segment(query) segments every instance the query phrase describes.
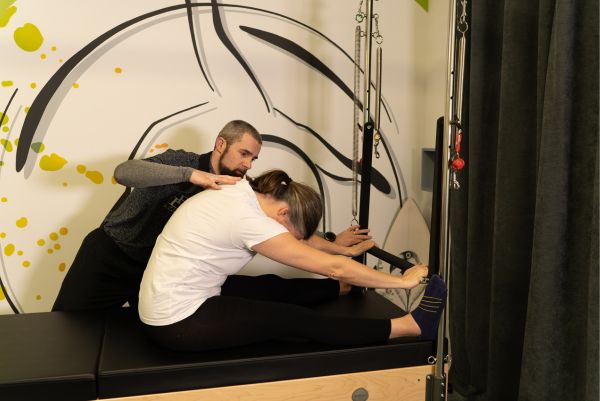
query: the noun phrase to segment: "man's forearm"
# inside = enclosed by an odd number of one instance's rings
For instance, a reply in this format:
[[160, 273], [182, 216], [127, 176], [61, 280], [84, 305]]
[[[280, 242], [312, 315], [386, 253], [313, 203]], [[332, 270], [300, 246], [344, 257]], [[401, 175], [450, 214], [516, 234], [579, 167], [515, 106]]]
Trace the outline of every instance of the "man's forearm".
[[176, 166], [135, 159], [129, 160], [118, 165], [115, 170], [114, 175], [116, 181], [124, 186], [140, 188], [188, 182], [193, 171], [192, 167]]

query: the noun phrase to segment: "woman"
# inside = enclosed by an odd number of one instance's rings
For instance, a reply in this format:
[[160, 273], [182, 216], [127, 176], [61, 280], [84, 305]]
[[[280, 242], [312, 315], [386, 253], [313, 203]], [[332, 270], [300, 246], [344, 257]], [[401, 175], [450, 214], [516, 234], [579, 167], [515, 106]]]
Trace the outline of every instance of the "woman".
[[[174, 213], [157, 240], [141, 283], [138, 311], [151, 339], [171, 349], [194, 351], [229, 347], [281, 337], [303, 337], [329, 344], [358, 344], [376, 342], [402, 336], [420, 336], [433, 339], [446, 297], [446, 286], [437, 276], [432, 277], [421, 306], [411, 315], [393, 319], [367, 319], [324, 316], [304, 306], [334, 298], [345, 291], [348, 284], [376, 288], [414, 288], [427, 273], [427, 267], [419, 265], [407, 270], [403, 276], [392, 276], [372, 269], [344, 256], [327, 254], [309, 245], [308, 240], [316, 230], [322, 215], [322, 205], [319, 195], [308, 186], [295, 182], [282, 170], [273, 170], [253, 179], [244, 179], [219, 191], [205, 191], [189, 199]], [[250, 277], [234, 276], [257, 252], [280, 263], [328, 277], [328, 279], [283, 279], [273, 275]], [[360, 254], [373, 245], [373, 241], [366, 241], [347, 249], [347, 254]]]

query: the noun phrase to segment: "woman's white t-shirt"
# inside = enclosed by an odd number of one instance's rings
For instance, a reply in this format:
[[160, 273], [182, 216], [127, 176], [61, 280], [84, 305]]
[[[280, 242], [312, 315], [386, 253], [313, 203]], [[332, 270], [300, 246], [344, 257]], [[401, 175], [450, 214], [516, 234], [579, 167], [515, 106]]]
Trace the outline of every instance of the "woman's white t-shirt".
[[221, 287], [228, 276], [236, 273], [251, 260], [255, 253], [250, 249], [255, 245], [288, 231], [285, 227], [266, 215], [261, 208], [254, 192], [246, 180], [243, 179], [234, 185], [224, 185], [221, 190], [206, 190], [188, 199], [174, 213], [158, 237], [141, 282], [138, 309], [141, 320], [148, 325], [161, 326], [178, 322], [193, 314], [207, 298], [220, 294]]

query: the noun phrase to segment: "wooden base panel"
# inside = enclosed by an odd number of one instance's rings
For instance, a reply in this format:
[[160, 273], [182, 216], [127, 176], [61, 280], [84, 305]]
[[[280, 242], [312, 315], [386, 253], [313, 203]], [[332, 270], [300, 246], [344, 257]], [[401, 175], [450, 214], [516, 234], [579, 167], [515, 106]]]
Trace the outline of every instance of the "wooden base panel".
[[425, 401], [426, 376], [433, 373], [433, 367], [429, 365], [394, 369], [291, 380], [224, 387], [145, 395], [110, 399], [114, 401], [279, 401], [283, 400], [296, 401], [312, 400], [345, 401], [352, 401], [354, 393], [357, 400], [380, 401], [398, 400], [409, 401]]

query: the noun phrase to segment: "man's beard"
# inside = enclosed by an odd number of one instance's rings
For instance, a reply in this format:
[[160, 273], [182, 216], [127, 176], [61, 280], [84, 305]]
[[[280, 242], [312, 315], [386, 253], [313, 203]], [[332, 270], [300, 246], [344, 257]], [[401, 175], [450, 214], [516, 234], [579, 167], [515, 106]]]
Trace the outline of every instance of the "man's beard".
[[243, 178], [247, 170], [242, 170], [238, 169], [234, 170], [231, 170], [224, 165], [222, 161], [224, 156], [225, 156], [228, 151], [228, 149], [226, 149], [224, 153], [222, 153], [220, 158], [219, 159], [219, 173], [222, 175], [228, 175]]

